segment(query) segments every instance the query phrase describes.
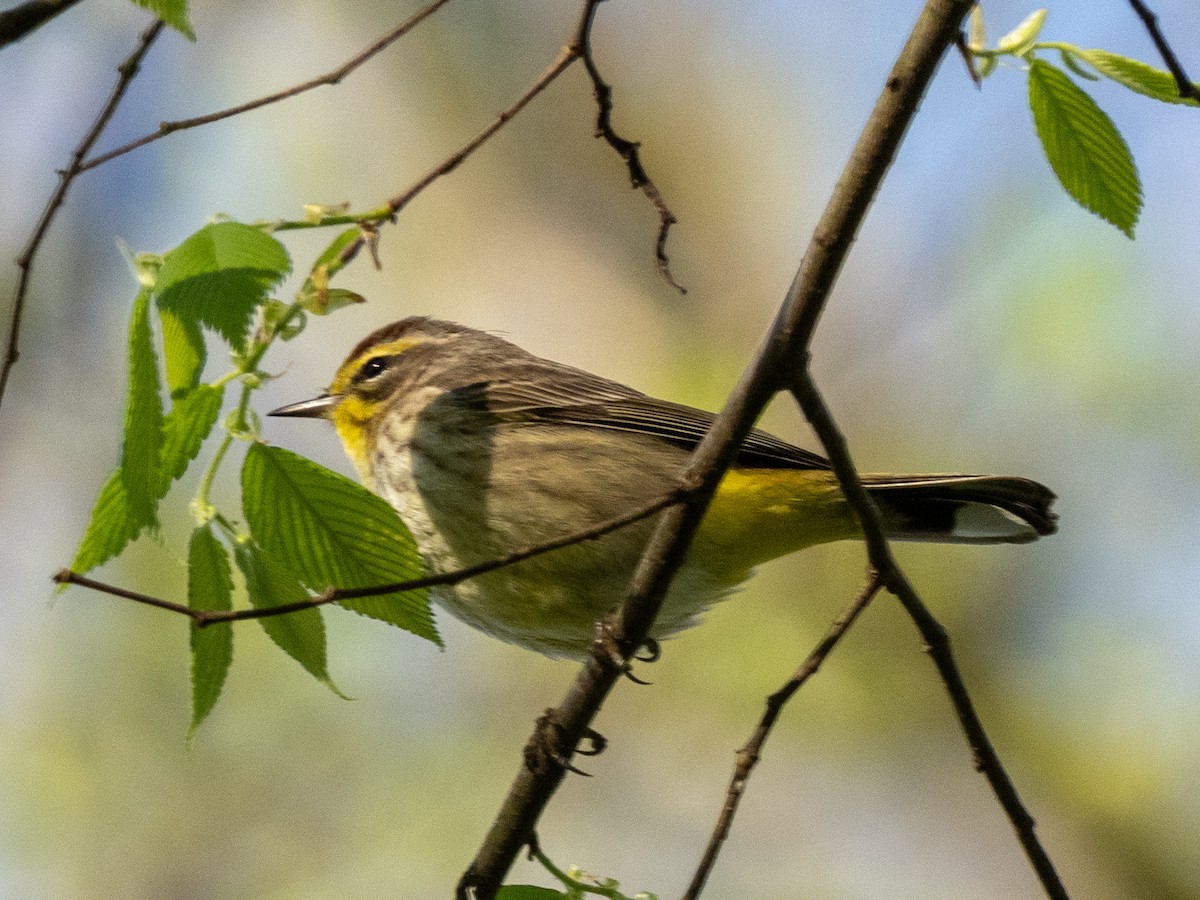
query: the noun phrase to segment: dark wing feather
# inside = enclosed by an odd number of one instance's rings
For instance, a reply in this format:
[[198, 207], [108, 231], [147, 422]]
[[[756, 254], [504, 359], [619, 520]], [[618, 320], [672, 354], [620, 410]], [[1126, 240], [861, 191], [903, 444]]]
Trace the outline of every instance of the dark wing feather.
[[[488, 406], [492, 413], [510, 421], [555, 423], [631, 432], [655, 436], [690, 451], [696, 447], [715, 419], [715, 414], [683, 405], [650, 397], [623, 385], [574, 369], [564, 374], [561, 367], [556, 367], [552, 377], [541, 377], [552, 373], [532, 372], [530, 378], [497, 380], [487, 383]], [[829, 463], [818, 455], [788, 443], [766, 432], [754, 429], [744, 442], [736, 460], [740, 466], [767, 468], [828, 469]]]

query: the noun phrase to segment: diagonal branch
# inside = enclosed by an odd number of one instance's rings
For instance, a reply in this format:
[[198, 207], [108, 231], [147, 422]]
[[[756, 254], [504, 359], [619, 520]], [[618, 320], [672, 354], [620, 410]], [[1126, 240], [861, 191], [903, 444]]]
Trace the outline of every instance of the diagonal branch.
[[80, 0], [25, 0], [27, 1], [0, 12], [0, 49], [23, 38], [51, 19], [75, 5]]
[[666, 281], [682, 293], [687, 291], [674, 280], [665, 248], [669, 229], [677, 220], [640, 162], [637, 143], [628, 141], [616, 134], [611, 125], [611, 89], [602, 79], [592, 56], [590, 40], [596, 11], [602, 0], [584, 0], [580, 17], [571, 37], [556, 57], [538, 78], [524, 93], [472, 139], [431, 169], [404, 191], [386, 201], [387, 217], [392, 218], [431, 183], [454, 170], [468, 157], [505, 125], [577, 60], [582, 60], [591, 80], [598, 109], [596, 135], [604, 138], [626, 163], [633, 187], [640, 188], [653, 205], [659, 216], [660, 224], [655, 246], [656, 267]]
[[727, 837], [750, 775], [760, 758], [763, 747], [782, 709], [791, 698], [817, 670], [882, 586], [878, 573], [872, 570], [869, 574], [867, 583], [851, 604], [837, 617], [826, 634], [782, 687], [767, 698], [764, 714], [749, 741], [737, 752], [737, 760], [723, 807], [701, 861], [682, 900], [695, 900], [700, 896], [722, 846]]
[[1131, 6], [1142, 21], [1165, 64], [1175, 79], [1180, 97], [1200, 101], [1200, 88], [1188, 76], [1159, 27], [1155, 13], [1141, 0], [1130, 0]]
[[52, 578], [59, 585], [76, 585], [190, 617], [197, 626], [202, 628], [216, 623], [266, 618], [300, 611], [336, 602], [414, 590], [435, 586], [452, 585], [564, 547], [596, 539], [650, 517], [668, 507], [684, 501], [684, 493], [679, 489], [663, 495], [632, 511], [540, 544], [516, 550], [497, 558], [457, 570], [386, 584], [354, 588], [329, 588], [305, 601], [239, 610], [204, 610], [105, 583], [67, 569], [60, 570]]
[[[431, 169], [401, 193], [387, 200], [383, 206], [388, 218], [393, 218], [419, 194], [434, 181], [451, 172], [518, 114], [539, 94], [555, 80], [578, 58], [572, 42], [562, 48], [557, 56], [529, 88], [508, 107], [499, 113], [493, 121], [465, 144]], [[586, 9], [590, 7], [601, 0], [587, 0]]]
[[162, 20], [156, 20], [140, 35], [134, 51], [117, 67], [118, 79], [105, 105], [72, 154], [67, 168], [59, 172], [59, 183], [49, 200], [27, 243], [16, 262], [20, 272], [9, 319], [9, 332], [0, 375], [0, 402], [2, 402], [6, 385], [12, 369], [19, 357], [19, 332], [33, 263], [52, 221], [64, 202], [69, 188], [78, 174], [83, 171], [82, 162], [110, 121], [133, 79], [137, 75], [142, 61], [164, 26]]
[[177, 132], [213, 123], [299, 95], [320, 86], [337, 84], [348, 75], [407, 33], [449, 1], [433, 0], [369, 46], [335, 69], [302, 83], [236, 106], [193, 118], [163, 122], [156, 131], [149, 133], [115, 149], [89, 159], [79, 167], [81, 173]]
[[975, 766], [987, 778], [1047, 896], [1053, 900], [1068, 900], [1067, 892], [1052, 862], [1035, 833], [1035, 822], [1023, 804], [978, 716], [954, 659], [946, 631], [926, 607], [894, 559], [884, 534], [878, 510], [861, 483], [842, 434], [824, 402], [806, 366], [795, 378], [791, 391], [827, 452], [841, 488], [862, 526], [870, 564], [888, 590], [898, 598], [920, 633], [950, 697], [961, 726], [973, 754]]
[[[674, 572], [678, 569], [719, 480], [762, 409], [777, 390], [788, 385], [792, 373], [803, 367], [810, 341], [837, 274], [937, 66], [971, 6], [970, 0], [928, 0], [891, 74], [813, 236], [783, 306], [757, 354], [689, 463], [683, 483], [693, 490], [686, 502], [663, 513], [634, 575], [627, 598], [608, 625], [610, 641], [600, 642], [551, 717], [556, 727], [548, 757], [568, 761], [621, 672], [625, 661], [646, 638]], [[566, 773], [565, 765], [544, 766], [535, 771], [522, 763], [506, 798], [479, 851], [459, 882], [458, 897], [491, 900]], [[619, 653], [605, 649], [610, 643]]]

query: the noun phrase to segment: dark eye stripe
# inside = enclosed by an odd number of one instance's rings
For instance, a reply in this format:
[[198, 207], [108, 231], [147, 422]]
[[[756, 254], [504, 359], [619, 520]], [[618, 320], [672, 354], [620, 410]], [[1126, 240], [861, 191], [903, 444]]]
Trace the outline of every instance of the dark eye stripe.
[[390, 357], [384, 356], [376, 356], [367, 360], [361, 367], [358, 374], [359, 379], [364, 380], [372, 379], [382, 374], [388, 367], [391, 361]]

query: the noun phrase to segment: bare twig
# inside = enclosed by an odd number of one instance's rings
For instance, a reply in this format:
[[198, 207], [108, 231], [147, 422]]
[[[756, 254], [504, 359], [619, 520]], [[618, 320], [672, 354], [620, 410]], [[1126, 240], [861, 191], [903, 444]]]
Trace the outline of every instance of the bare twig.
[[677, 490], [663, 495], [632, 511], [540, 544], [516, 550], [500, 557], [454, 571], [386, 584], [354, 588], [329, 588], [305, 601], [239, 610], [204, 610], [105, 583], [66, 569], [61, 570], [52, 577], [60, 585], [74, 584], [190, 617], [199, 628], [218, 623], [271, 617], [305, 610], [331, 603], [458, 583], [567, 546], [597, 539], [614, 531], [650, 517], [668, 507], [683, 502], [685, 494]]
[[[712, 427], [695, 452], [684, 475], [684, 483], [693, 490], [687, 502], [663, 512], [631, 582], [629, 594], [610, 624], [611, 642], [626, 659], [642, 643], [720, 479], [763, 407], [806, 361], [808, 344], [837, 274], [941, 57], [952, 43], [971, 4], [966, 0], [928, 0], [822, 217], [776, 321]], [[491, 900], [565, 774], [564, 766], [548, 766], [534, 773], [522, 761], [508, 795], [480, 849], [458, 884], [458, 896]], [[592, 654], [553, 714], [557, 739], [552, 751], [568, 760], [623, 669], [623, 661], [607, 651]]]
[[783, 707], [807, 680], [817, 672], [822, 663], [882, 586], [878, 573], [872, 571], [864, 588], [849, 606], [835, 619], [827, 633], [783, 686], [767, 698], [765, 711], [749, 741], [738, 751], [736, 764], [721, 812], [703, 856], [683, 900], [695, 900], [699, 898], [729, 831], [751, 773], [760, 758], [762, 749]]
[[83, 170], [82, 162], [111, 119], [140, 67], [142, 61], [165, 24], [157, 20], [140, 34], [135, 51], [117, 67], [118, 79], [104, 107], [71, 155], [68, 167], [59, 173], [59, 181], [29, 239], [16, 262], [20, 271], [9, 320], [9, 333], [0, 376], [0, 402], [2, 402], [9, 375], [19, 356], [19, 332], [33, 263], [52, 221], [65, 200], [69, 188], [76, 177]]
[[302, 83], [242, 104], [201, 116], [161, 123], [158, 129], [108, 152], [89, 159], [79, 167], [79, 171], [86, 171], [177, 132], [213, 123], [287, 99], [324, 85], [335, 85], [359, 67], [403, 36], [450, 0], [434, 0], [359, 53], [335, 69]]
[[688, 293], [674, 278], [665, 248], [670, 227], [678, 221], [666, 204], [660, 192], [646, 172], [640, 160], [639, 143], [629, 141], [616, 133], [611, 124], [612, 104], [612, 88], [604, 81], [594, 60], [591, 48], [591, 27], [597, 3], [589, 3], [585, 9], [585, 20], [576, 39], [575, 53], [581, 57], [593, 86], [593, 92], [598, 108], [595, 135], [604, 139], [625, 161], [633, 188], [641, 190], [650, 201], [659, 215], [660, 224], [655, 246], [656, 262], [659, 273], [668, 283], [682, 294]]
[[1068, 894], [1052, 862], [1035, 833], [1035, 822], [1023, 804], [980, 720], [953, 657], [947, 633], [921, 600], [893, 557], [884, 533], [878, 510], [860, 481], [843, 437], [806, 367], [795, 376], [792, 392], [827, 452], [842, 489], [862, 526], [870, 563], [888, 590], [896, 595], [917, 627], [946, 688], [973, 755], [975, 767], [987, 778], [1047, 896], [1056, 900], [1068, 900]]
[[48, 21], [76, 4], [80, 0], [26, 0], [28, 1], [0, 12], [0, 49], [21, 39]]
[[530, 102], [564, 72], [578, 58], [569, 43], [561, 49], [558, 55], [528, 89], [508, 107], [499, 113], [491, 123], [460, 148], [431, 169], [401, 193], [387, 200], [385, 204], [391, 216], [395, 216], [413, 199], [434, 181], [451, 172], [521, 111]]
[[604, 138], [626, 163], [633, 187], [641, 189], [659, 214], [660, 226], [655, 245], [656, 267], [665, 280], [683, 294], [687, 291], [674, 280], [665, 248], [670, 227], [677, 221], [640, 162], [637, 143], [628, 141], [616, 134], [611, 125], [611, 89], [602, 79], [592, 56], [590, 40], [596, 10], [603, 0], [585, 0], [580, 17], [571, 37], [551, 63], [525, 92], [473, 138], [422, 176], [404, 191], [388, 200], [385, 205], [393, 217], [432, 182], [451, 172], [488, 140], [577, 60], [582, 60], [593, 84], [593, 91], [598, 107], [596, 135]]
[[1180, 97], [1200, 101], [1200, 88], [1189, 78], [1159, 27], [1155, 13], [1141, 0], [1130, 0], [1130, 4], [1141, 19], [1164, 62], [1176, 81]]

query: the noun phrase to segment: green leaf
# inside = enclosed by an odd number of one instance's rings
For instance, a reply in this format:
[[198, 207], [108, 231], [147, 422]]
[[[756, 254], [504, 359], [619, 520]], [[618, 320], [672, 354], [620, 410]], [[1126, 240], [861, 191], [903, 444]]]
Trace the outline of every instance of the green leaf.
[[206, 348], [203, 335], [198, 323], [194, 320], [181, 318], [175, 311], [162, 308], [160, 303], [159, 313], [162, 330], [167, 385], [172, 398], [177, 398], [198, 386], [206, 358]]
[[204, 324], [223, 336], [236, 349], [243, 350], [253, 311], [290, 270], [290, 260], [282, 244], [259, 229], [236, 222], [219, 222], [202, 228], [165, 256], [155, 288], [161, 307], [178, 314], [180, 318]]
[[365, 298], [361, 295], [348, 290], [337, 288], [327, 288], [308, 292], [302, 290], [297, 296], [298, 301], [304, 309], [317, 315], [327, 315], [337, 310], [351, 305], [365, 303]]
[[[394, 510], [383, 500], [351, 480], [287, 450], [254, 443], [247, 453], [242, 474], [243, 510], [253, 538], [297, 574], [315, 592], [331, 586], [342, 588], [367, 587], [420, 577], [425, 571], [414, 540]], [[440, 644], [426, 590], [391, 594], [342, 602], [349, 609], [385, 621]]]
[[1132, 238], [1142, 201], [1140, 181], [1128, 147], [1107, 115], [1062, 71], [1042, 60], [1032, 60], [1029, 71], [1029, 98], [1036, 128], [1048, 161], [1065, 189], [1080, 205], [1111, 223]]
[[149, 10], [166, 24], [175, 29], [191, 41], [195, 42], [195, 36], [189, 20], [187, 0], [132, 0], [135, 4]]
[[165, 496], [172, 482], [182, 476], [216, 423], [223, 399], [223, 388], [218, 388], [202, 383], [176, 402], [164, 421], [164, 436], [161, 458], [161, 481], [159, 487], [159, 497]]
[[[260, 618], [259, 622], [272, 641], [338, 696], [345, 697], [334, 684], [328, 674], [324, 626], [319, 607], [289, 613]], [[244, 576], [250, 601], [255, 608], [268, 608], [307, 600], [311, 597], [292, 572], [251, 543], [240, 543], [235, 548], [235, 559]]]
[[110, 476], [99, 493], [82, 540], [71, 566], [72, 571], [83, 574], [100, 565], [119, 554], [129, 543], [137, 537], [144, 525], [135, 522], [130, 512], [120, 469], [116, 469]]
[[1195, 99], [1180, 97], [1177, 82], [1170, 72], [1159, 69], [1142, 62], [1100, 49], [1078, 50], [1077, 55], [1081, 57], [1098, 72], [1133, 91], [1163, 102], [1195, 106], [1200, 105]]
[[1036, 40], [1044, 25], [1047, 14], [1047, 9], [1037, 9], [1015, 28], [997, 42], [997, 51], [1019, 55], [1025, 53]]
[[157, 525], [156, 513], [159, 483], [159, 460], [163, 437], [163, 410], [149, 314], [149, 290], [142, 290], [135, 299], [128, 340], [129, 366], [127, 395], [120, 466], [120, 475], [130, 516], [138, 528]]
[[307, 324], [307, 317], [302, 309], [298, 310], [294, 309], [292, 305], [286, 304], [276, 299], [270, 299], [263, 305], [261, 320], [264, 333], [268, 335], [277, 337], [284, 341], [289, 341], [302, 333]]
[[527, 885], [508, 885], [501, 888], [496, 895], [496, 900], [570, 900], [570, 895], [549, 888]]
[[[189, 730], [189, 739], [216, 704], [232, 661], [233, 637], [231, 622], [212, 624], [200, 629], [193, 621], [191, 627], [190, 640], [192, 655], [192, 718]], [[227, 551], [213, 533], [210, 526], [204, 525], [194, 531], [189, 544], [188, 563], [188, 603], [193, 610], [232, 610], [232, 579]]]
[[1088, 81], [1099, 81], [1102, 79], [1080, 63], [1081, 56], [1078, 48], [1073, 48], [1062, 47], [1060, 50], [1060, 58], [1065, 67], [1072, 73]]
[[318, 315], [324, 315], [351, 304], [366, 302], [362, 296], [347, 290], [329, 288], [330, 279], [352, 260], [362, 246], [363, 234], [361, 228], [351, 228], [343, 232], [324, 250], [315, 263], [308, 278], [297, 295], [297, 301], [308, 311]]
[[[135, 515], [130, 506], [122, 468], [118, 467], [110, 476], [100, 491], [82, 540], [71, 566], [72, 570], [82, 574], [118, 555], [134, 540], [149, 523]], [[223, 391], [208, 385], [200, 385], [177, 403], [164, 420], [161, 456], [157, 465], [160, 481], [156, 486], [155, 501], [166, 495], [171, 482], [182, 475], [191, 459], [195, 457], [203, 440], [211, 430], [219, 412]]]
[[358, 227], [353, 227], [342, 232], [330, 243], [313, 264], [313, 272], [323, 271], [327, 277], [332, 277], [349, 263], [357, 254], [359, 247], [354, 245], [360, 242], [363, 236], [363, 230]]

